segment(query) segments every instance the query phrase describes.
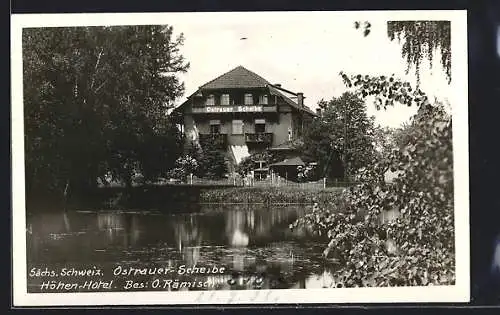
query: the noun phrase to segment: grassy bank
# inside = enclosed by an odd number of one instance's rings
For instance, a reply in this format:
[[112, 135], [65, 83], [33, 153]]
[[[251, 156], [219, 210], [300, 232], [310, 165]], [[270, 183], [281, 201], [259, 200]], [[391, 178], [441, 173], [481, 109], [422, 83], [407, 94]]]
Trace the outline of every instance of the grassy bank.
[[310, 204], [316, 201], [320, 204], [325, 205], [329, 204], [336, 200], [339, 194], [342, 192], [343, 188], [334, 187], [328, 188], [309, 190], [298, 187], [236, 187], [232, 188], [212, 189], [200, 190], [200, 203], [252, 203], [275, 204], [288, 204], [292, 203], [303, 204]]
[[71, 194], [66, 202], [60, 195], [50, 196], [46, 194], [31, 194], [27, 200], [27, 208], [31, 211], [37, 211], [41, 209], [144, 209], [169, 209], [174, 204], [194, 204], [207, 203], [230, 204], [311, 204], [316, 201], [321, 205], [334, 205], [343, 188], [335, 187], [316, 189], [309, 189], [301, 187], [237, 187], [186, 185], [164, 185], [160, 186], [152, 185], [131, 188], [115, 187], [100, 188], [83, 194]]

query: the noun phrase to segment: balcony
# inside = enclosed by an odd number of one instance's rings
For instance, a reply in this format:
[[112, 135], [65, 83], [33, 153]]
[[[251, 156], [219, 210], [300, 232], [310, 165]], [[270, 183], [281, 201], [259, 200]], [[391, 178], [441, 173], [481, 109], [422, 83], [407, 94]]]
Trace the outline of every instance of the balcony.
[[199, 134], [199, 138], [200, 144], [203, 147], [208, 144], [220, 149], [225, 149], [227, 145], [227, 134], [224, 134], [212, 133], [210, 134]]
[[271, 144], [273, 139], [273, 134], [271, 133], [245, 133], [245, 141], [248, 143], [260, 143]]

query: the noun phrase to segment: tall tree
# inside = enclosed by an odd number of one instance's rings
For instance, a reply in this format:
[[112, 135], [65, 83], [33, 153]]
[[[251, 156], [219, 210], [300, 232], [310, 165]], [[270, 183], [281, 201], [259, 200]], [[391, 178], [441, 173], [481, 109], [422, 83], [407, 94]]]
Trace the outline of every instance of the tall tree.
[[353, 175], [361, 168], [366, 167], [374, 162], [374, 152], [373, 139], [374, 123], [373, 119], [367, 116], [365, 104], [363, 100], [352, 93], [347, 92], [337, 98], [333, 98], [329, 101], [320, 101], [318, 105], [322, 110], [322, 115], [314, 121], [305, 133], [302, 150], [307, 154], [309, 158], [319, 162], [319, 169], [323, 171], [324, 175], [331, 178], [342, 178], [345, 176], [349, 177]]
[[151, 178], [162, 169], [161, 164], [173, 164], [180, 150], [180, 137], [166, 115], [167, 109], [173, 105], [173, 101], [183, 93], [184, 87], [177, 77], [178, 73], [187, 71], [189, 65], [178, 51], [183, 42], [183, 35], [173, 38], [173, 28], [169, 26], [115, 26], [111, 27], [76, 27], [23, 29], [23, 65], [26, 161], [26, 181], [28, 188], [49, 187], [58, 191], [69, 185], [74, 189], [82, 189], [95, 185], [96, 179], [110, 172], [115, 176], [129, 183], [134, 171], [138, 169]]

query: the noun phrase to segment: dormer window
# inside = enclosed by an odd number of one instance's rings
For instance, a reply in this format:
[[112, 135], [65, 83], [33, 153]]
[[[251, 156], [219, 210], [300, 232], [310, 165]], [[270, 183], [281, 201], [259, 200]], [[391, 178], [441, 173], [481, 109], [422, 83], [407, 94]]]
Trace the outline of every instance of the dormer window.
[[222, 94], [220, 100], [220, 104], [223, 105], [229, 105], [230, 103], [230, 101], [229, 94]]
[[260, 95], [259, 100], [259, 104], [266, 105], [268, 104], [268, 95]]
[[209, 95], [206, 100], [206, 103], [204, 103], [208, 106], [212, 106], [215, 105], [215, 99], [214, 95]]
[[254, 101], [253, 100], [253, 95], [249, 93], [248, 93], [244, 95], [244, 104], [247, 105], [253, 105]]

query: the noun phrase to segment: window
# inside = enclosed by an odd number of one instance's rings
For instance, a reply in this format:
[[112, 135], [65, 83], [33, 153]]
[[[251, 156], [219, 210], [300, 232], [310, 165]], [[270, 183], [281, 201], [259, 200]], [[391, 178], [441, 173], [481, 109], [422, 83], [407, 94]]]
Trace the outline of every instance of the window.
[[259, 104], [266, 105], [268, 104], [268, 95], [261, 95], [259, 99]]
[[243, 134], [243, 121], [241, 120], [233, 120], [232, 123], [232, 134]]
[[244, 99], [244, 104], [247, 105], [253, 105], [254, 101], [253, 100], [253, 95], [251, 94], [245, 94]]
[[229, 94], [223, 94], [221, 95], [220, 104], [223, 105], [229, 105], [230, 103], [230, 101]]
[[210, 133], [213, 134], [220, 134], [220, 125], [210, 125]]
[[265, 133], [266, 129], [265, 119], [256, 119], [255, 122], [255, 133]]
[[215, 99], [214, 95], [209, 95], [206, 100], [206, 104], [207, 106], [211, 106], [215, 105]]
[[210, 120], [210, 133], [213, 134], [219, 134], [220, 132], [220, 120]]
[[288, 140], [291, 141], [293, 137], [293, 132], [291, 128], [288, 128]]

